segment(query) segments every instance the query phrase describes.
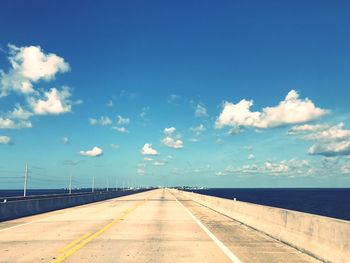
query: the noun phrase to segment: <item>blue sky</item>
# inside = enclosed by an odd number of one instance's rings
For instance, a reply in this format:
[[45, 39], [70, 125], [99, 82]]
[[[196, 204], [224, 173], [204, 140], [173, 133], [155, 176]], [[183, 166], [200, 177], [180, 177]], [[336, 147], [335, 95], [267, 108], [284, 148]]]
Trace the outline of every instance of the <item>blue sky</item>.
[[21, 188], [24, 167], [27, 162], [30, 169], [29, 187], [35, 188], [66, 187], [68, 175], [73, 173], [75, 187], [90, 187], [93, 175], [98, 186], [105, 186], [108, 179], [111, 186], [130, 183], [140, 185], [192, 185], [212, 187], [350, 187], [350, 51], [349, 19], [350, 4], [346, 1], [292, 1], [171, 1], [61, 1], [56, 3], [44, 1], [8, 1], [1, 3], [0, 36], [0, 188]]

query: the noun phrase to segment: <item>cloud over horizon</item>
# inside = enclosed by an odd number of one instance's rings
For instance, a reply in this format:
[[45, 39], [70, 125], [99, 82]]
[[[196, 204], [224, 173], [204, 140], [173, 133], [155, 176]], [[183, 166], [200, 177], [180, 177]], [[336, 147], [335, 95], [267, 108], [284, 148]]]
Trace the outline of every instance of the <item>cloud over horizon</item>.
[[216, 120], [215, 125], [216, 128], [222, 128], [226, 126], [233, 127], [250, 127], [260, 129], [264, 129], [273, 128], [286, 125], [303, 123], [317, 119], [327, 114], [330, 111], [316, 107], [312, 101], [308, 98], [300, 99], [299, 95], [295, 90], [291, 90], [287, 95], [284, 100], [280, 102], [277, 106], [263, 108], [261, 112], [257, 111], [253, 113], [250, 109], [253, 105], [253, 101], [244, 99], [236, 104], [229, 102], [224, 102], [222, 112]]
[[161, 142], [166, 146], [170, 148], [178, 149], [182, 149], [184, 146], [184, 144], [182, 140], [180, 140], [181, 136], [179, 134], [175, 134], [176, 130], [176, 128], [174, 127], [168, 127], [170, 128], [165, 128], [164, 131], [165, 136], [162, 140]]
[[103, 155], [103, 150], [100, 148], [96, 146], [94, 147], [90, 150], [85, 151], [81, 151], [78, 153], [82, 156], [91, 157], [98, 157]]

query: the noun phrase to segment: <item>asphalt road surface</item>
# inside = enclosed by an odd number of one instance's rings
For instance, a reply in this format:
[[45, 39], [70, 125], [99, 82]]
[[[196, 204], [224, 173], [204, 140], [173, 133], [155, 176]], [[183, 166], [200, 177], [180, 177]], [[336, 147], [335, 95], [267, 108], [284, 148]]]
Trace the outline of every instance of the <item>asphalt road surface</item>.
[[255, 263], [264, 262], [268, 263], [279, 262], [320, 262], [313, 258], [216, 212], [184, 198], [178, 194], [174, 195], [164, 188], [131, 195], [100, 202], [18, 219], [0, 223], [0, 263], [27, 262], [72, 262], [76, 263], [83, 262], [124, 262], [184, 262], [199, 263], [210, 262], [219, 263], [232, 262]]

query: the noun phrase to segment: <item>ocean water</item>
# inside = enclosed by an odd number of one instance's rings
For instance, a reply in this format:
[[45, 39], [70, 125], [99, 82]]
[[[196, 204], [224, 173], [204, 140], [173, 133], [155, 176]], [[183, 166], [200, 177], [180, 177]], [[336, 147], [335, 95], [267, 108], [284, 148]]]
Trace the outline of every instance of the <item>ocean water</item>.
[[295, 189], [291, 188], [283, 189], [268, 189], [264, 188], [256, 189], [252, 189], [218, 188], [214, 188], [210, 189], [192, 190], [189, 191], [207, 195], [231, 199], [237, 198], [237, 200], [258, 204], [281, 208], [330, 217], [345, 220], [350, 220], [350, 188], [301, 188]]

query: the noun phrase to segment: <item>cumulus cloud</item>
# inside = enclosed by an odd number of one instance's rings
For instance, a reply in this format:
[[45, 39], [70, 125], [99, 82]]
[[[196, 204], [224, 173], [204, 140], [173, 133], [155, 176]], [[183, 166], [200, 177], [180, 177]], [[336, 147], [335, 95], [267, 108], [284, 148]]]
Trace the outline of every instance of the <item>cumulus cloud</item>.
[[197, 105], [195, 109], [195, 116], [198, 117], [206, 117], [208, 116], [207, 111], [207, 110], [203, 105], [197, 104]]
[[11, 138], [7, 136], [0, 136], [0, 144], [4, 144], [8, 145], [11, 144]]
[[329, 125], [312, 125], [296, 127], [292, 127], [292, 135], [299, 135], [301, 139], [314, 141], [314, 144], [310, 147], [308, 151], [310, 155], [320, 155], [328, 157], [346, 155], [350, 155], [350, 130], [345, 128], [345, 124], [341, 122], [342, 123], [333, 126]]
[[198, 137], [202, 132], [204, 132], [206, 129], [203, 124], [199, 124], [199, 125], [193, 128], [190, 128], [190, 131], [194, 132]]
[[222, 111], [215, 124], [216, 128], [222, 128], [226, 126], [237, 127], [243, 126], [247, 127], [251, 127], [259, 129], [264, 129], [277, 127], [286, 125], [302, 123], [317, 119], [328, 113], [328, 110], [322, 109], [317, 107], [309, 98], [301, 99], [295, 90], [291, 90], [287, 95], [284, 100], [280, 102], [277, 106], [263, 108], [261, 112], [258, 111], [254, 112], [249, 109], [253, 106], [253, 101], [244, 99], [236, 104], [229, 102], [224, 102]]
[[291, 160], [283, 160], [279, 162], [267, 161], [260, 165], [254, 164], [248, 165], [244, 165], [240, 167], [228, 167], [222, 172], [226, 174], [228, 173], [241, 174], [264, 174], [274, 176], [286, 176], [290, 177], [303, 176], [309, 176], [313, 171], [309, 161], [307, 160], [289, 159]]
[[130, 123], [130, 119], [125, 117], [123, 117], [119, 115], [117, 117], [117, 124], [120, 125], [128, 125]]
[[44, 93], [44, 98], [40, 99], [30, 98], [29, 103], [34, 113], [40, 115], [58, 115], [64, 113], [71, 112], [72, 102], [68, 99], [72, 96], [70, 90], [68, 87], [64, 87], [61, 91], [55, 88], [50, 89], [50, 91]]
[[29, 121], [20, 120], [16, 122], [16, 121], [13, 120], [8, 118], [4, 118], [0, 117], [0, 129], [19, 129], [28, 128], [32, 128], [32, 123]]
[[330, 126], [325, 124], [323, 125], [317, 124], [319, 125], [303, 124], [305, 125], [300, 125], [292, 127], [288, 132], [289, 135], [293, 135], [303, 133], [315, 132], [325, 130], [329, 128], [330, 128]]
[[329, 157], [333, 156], [344, 155], [350, 155], [350, 140], [345, 140], [347, 141], [342, 141], [336, 142], [338, 141], [332, 142], [318, 142], [313, 145], [309, 148], [309, 154], [312, 155], [321, 155]]
[[162, 143], [168, 147], [176, 149], [180, 149], [184, 147], [183, 141], [181, 140], [180, 139], [181, 136], [179, 134], [175, 134], [176, 130], [176, 128], [172, 127], [168, 127], [170, 128], [165, 128], [164, 131], [165, 136], [162, 140]]
[[124, 127], [113, 127], [112, 129], [120, 133], [128, 133], [129, 131]]
[[32, 116], [33, 116], [33, 113], [24, 109], [23, 109], [21, 105], [17, 103], [14, 108], [12, 112], [11, 111], [9, 115], [11, 118], [27, 120], [28, 119]]
[[158, 155], [158, 151], [152, 148], [152, 144], [148, 143], [144, 144], [144, 145], [141, 151], [142, 155]]
[[90, 118], [89, 121], [90, 125], [100, 125], [104, 126], [112, 124], [112, 120], [109, 117], [105, 116], [101, 116], [101, 117], [97, 119], [93, 118]]
[[255, 159], [255, 155], [253, 154], [249, 154], [248, 157], [249, 160], [254, 160]]
[[40, 46], [17, 47], [14, 45], [9, 45], [9, 59], [11, 66], [10, 70], [6, 73], [4, 71], [0, 71], [0, 97], [7, 96], [12, 91], [24, 94], [30, 94], [35, 92], [32, 84], [40, 80], [48, 81], [54, 79], [56, 74], [65, 72], [70, 69], [69, 64], [64, 61], [64, 59], [52, 53], [47, 54], [43, 52]]
[[80, 155], [82, 156], [95, 157], [102, 156], [103, 154], [103, 150], [100, 148], [95, 146], [94, 148], [93, 146], [93, 149], [85, 151], [80, 151]]

